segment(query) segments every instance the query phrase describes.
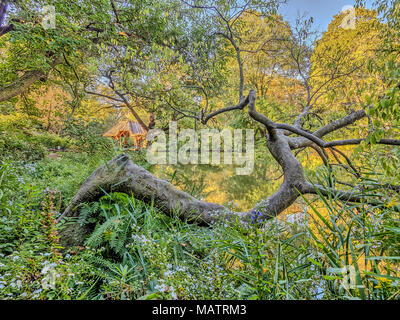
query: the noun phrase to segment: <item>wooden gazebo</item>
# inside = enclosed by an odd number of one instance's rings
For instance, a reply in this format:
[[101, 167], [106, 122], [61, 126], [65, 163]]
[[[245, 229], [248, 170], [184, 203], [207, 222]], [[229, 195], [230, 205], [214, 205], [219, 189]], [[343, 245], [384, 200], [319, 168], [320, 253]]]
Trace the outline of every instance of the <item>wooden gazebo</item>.
[[146, 141], [146, 137], [147, 131], [137, 122], [132, 121], [128, 120], [122, 120], [109, 130], [102, 135], [107, 137], [111, 137], [116, 140], [120, 140], [120, 144], [128, 144], [128, 139], [132, 137], [133, 144], [136, 148], [140, 148], [145, 146]]

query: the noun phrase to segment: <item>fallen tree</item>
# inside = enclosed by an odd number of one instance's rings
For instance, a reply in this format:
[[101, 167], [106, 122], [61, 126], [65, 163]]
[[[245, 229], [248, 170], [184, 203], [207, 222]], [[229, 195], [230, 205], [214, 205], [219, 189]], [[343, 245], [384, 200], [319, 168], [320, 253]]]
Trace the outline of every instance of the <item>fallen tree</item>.
[[[250, 210], [243, 212], [234, 212], [219, 204], [201, 201], [174, 187], [171, 183], [160, 179], [141, 167], [136, 165], [124, 154], [117, 157], [96, 169], [87, 179], [80, 188], [58, 221], [68, 217], [79, 217], [80, 204], [96, 201], [107, 192], [123, 192], [132, 195], [136, 198], [154, 206], [166, 214], [176, 211], [182, 219], [191, 222], [207, 225], [226, 219], [237, 219], [245, 223], [249, 223], [254, 212], [261, 212], [261, 220], [267, 220], [277, 216], [295, 202], [301, 194], [321, 194], [325, 196], [332, 193], [337, 199], [348, 202], [359, 203], [380, 204], [379, 199], [371, 201], [371, 197], [366, 197], [357, 192], [343, 191], [312, 184], [305, 177], [302, 165], [294, 155], [293, 150], [306, 147], [312, 147], [318, 150], [322, 150], [320, 154], [323, 158], [324, 148], [330, 148], [332, 144], [337, 145], [355, 144], [354, 140], [341, 140], [334, 143], [323, 141], [323, 136], [331, 132], [347, 126], [366, 116], [365, 110], [356, 111], [339, 120], [332, 122], [312, 133], [304, 131], [300, 128], [286, 124], [278, 124], [256, 111], [255, 106], [255, 93], [253, 89], [240, 105], [240, 110], [248, 105], [248, 112], [251, 118], [265, 125], [267, 130], [266, 141], [269, 150], [284, 172], [284, 180], [279, 189], [269, 197], [261, 201]], [[87, 227], [76, 222], [63, 228], [60, 233], [62, 244], [66, 247], [82, 244], [85, 236], [89, 231]], [[383, 139], [379, 143], [400, 144], [400, 140], [393, 140], [387, 141]], [[288, 132], [297, 133], [299, 137], [290, 137]]]

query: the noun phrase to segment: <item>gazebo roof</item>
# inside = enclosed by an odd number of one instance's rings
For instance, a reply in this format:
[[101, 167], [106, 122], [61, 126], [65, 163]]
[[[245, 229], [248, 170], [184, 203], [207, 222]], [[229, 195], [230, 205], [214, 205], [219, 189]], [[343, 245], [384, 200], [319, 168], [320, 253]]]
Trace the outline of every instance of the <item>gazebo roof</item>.
[[117, 136], [121, 133], [119, 132], [128, 131], [131, 136], [140, 135], [146, 135], [147, 133], [148, 132], [144, 129], [142, 127], [138, 122], [136, 122], [128, 120], [123, 120], [119, 122], [113, 127], [105, 133], [104, 132], [103, 136], [113, 137]]

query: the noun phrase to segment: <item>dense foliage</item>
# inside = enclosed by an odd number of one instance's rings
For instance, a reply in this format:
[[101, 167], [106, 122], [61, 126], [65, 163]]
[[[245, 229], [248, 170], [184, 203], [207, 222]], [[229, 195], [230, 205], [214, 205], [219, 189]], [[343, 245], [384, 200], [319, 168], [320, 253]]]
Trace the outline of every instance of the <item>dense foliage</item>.
[[[85, 1], [0, 1], [0, 299], [369, 299], [400, 300], [400, 196], [400, 144], [384, 145], [380, 140], [398, 138], [400, 96], [399, 1], [376, 1], [373, 11], [360, 6], [355, 9], [356, 27], [350, 31], [341, 27], [345, 13], [335, 15], [323, 35], [313, 32], [311, 20], [299, 19], [293, 27], [277, 11], [280, 1], [194, 1], [163, 0]], [[214, 179], [218, 190], [232, 192], [227, 205], [232, 207], [243, 199], [252, 202], [262, 200], [264, 192], [278, 189], [283, 179], [280, 166], [274, 163], [265, 143], [266, 127], [251, 120], [240, 108], [214, 117], [213, 112], [245, 100], [246, 90], [256, 90], [257, 110], [277, 122], [296, 122], [307, 133], [362, 107], [368, 116], [343, 130], [329, 133], [331, 140], [357, 137], [357, 143], [324, 149], [315, 145], [295, 151], [309, 181], [314, 184], [363, 195], [363, 202], [344, 201], [338, 193], [304, 195], [280, 216], [267, 221], [259, 222], [260, 212], [254, 211], [249, 226], [234, 220], [204, 227], [182, 220], [177, 209], [168, 217], [151, 204], [137, 200], [133, 194], [104, 192], [100, 200], [83, 204], [77, 217], [56, 222], [83, 182], [97, 167], [124, 151], [137, 164], [154, 172], [164, 171], [146, 163], [145, 150], [134, 150], [101, 135], [121, 118], [128, 117], [147, 129], [149, 113], [155, 117], [157, 128], [165, 128], [171, 120], [177, 120], [180, 128], [256, 128], [256, 163], [265, 162], [253, 176]], [[163, 176], [193, 195], [203, 199], [216, 191], [203, 186], [204, 178], [177, 167]], [[62, 248], [58, 232], [73, 222], [84, 225], [91, 231], [81, 247]], [[57, 28], [43, 29], [41, 7], [55, 5]], [[218, 175], [219, 167], [214, 167], [213, 177]], [[1, 13], [8, 7], [7, 17]]]

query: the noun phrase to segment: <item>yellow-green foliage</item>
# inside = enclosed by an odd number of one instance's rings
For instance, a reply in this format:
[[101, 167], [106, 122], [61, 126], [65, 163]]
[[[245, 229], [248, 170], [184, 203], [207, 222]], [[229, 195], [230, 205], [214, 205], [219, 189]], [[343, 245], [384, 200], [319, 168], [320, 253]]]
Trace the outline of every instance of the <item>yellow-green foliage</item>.
[[48, 148], [65, 148], [69, 146], [71, 142], [70, 138], [66, 138], [41, 130], [40, 122], [25, 114], [17, 113], [9, 115], [0, 115], [0, 151], [3, 156], [7, 155], [15, 157], [18, 155], [19, 160], [35, 160], [43, 158]]

